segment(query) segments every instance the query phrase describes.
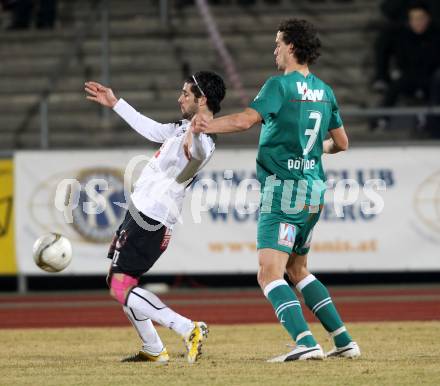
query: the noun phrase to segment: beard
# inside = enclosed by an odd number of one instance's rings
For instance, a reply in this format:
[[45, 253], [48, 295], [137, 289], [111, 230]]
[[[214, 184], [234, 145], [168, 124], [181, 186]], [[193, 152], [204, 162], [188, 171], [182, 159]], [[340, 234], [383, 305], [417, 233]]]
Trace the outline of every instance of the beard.
[[193, 106], [193, 108], [189, 108], [188, 110], [182, 111], [182, 118], [187, 120], [191, 120], [198, 111], [198, 109], [197, 108]]
[[194, 116], [195, 114], [192, 112], [188, 112], [186, 111], [182, 113], [182, 118], [187, 120], [191, 120]]

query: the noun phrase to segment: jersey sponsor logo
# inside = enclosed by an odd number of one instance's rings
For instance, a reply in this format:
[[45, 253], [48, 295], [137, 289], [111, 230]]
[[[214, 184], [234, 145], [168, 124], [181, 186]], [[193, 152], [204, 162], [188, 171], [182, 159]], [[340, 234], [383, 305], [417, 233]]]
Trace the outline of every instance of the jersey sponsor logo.
[[305, 243], [304, 242], [303, 248], [310, 248], [313, 235], [313, 229], [310, 231]]
[[126, 230], [122, 230], [117, 240], [116, 241], [116, 249], [121, 249], [125, 244], [127, 240], [128, 236], [128, 234]]
[[296, 229], [294, 225], [285, 223], [280, 223], [279, 225], [279, 229], [278, 244], [284, 246], [291, 248], [293, 248], [296, 236]]
[[313, 159], [305, 159], [301, 157], [297, 157], [299, 158], [292, 159], [288, 159], [288, 166], [287, 166], [289, 170], [293, 169], [298, 170], [314, 170], [316, 165], [316, 161]]
[[170, 240], [172, 232], [172, 229], [168, 228], [167, 227], [162, 241], [160, 245], [160, 250], [163, 251], [168, 247]]
[[115, 250], [113, 256], [112, 262], [112, 266], [117, 266], [117, 262], [119, 258], [120, 254], [120, 251]]
[[324, 90], [320, 89], [308, 89], [307, 83], [305, 82], [296, 82], [297, 88], [298, 93], [301, 95], [301, 100], [317, 102], [315, 101], [322, 101], [323, 99], [324, 94]]
[[185, 125], [181, 127], [177, 133], [176, 131], [176, 137], [179, 137], [185, 134], [186, 134], [187, 131], [189, 126], [187, 125]]

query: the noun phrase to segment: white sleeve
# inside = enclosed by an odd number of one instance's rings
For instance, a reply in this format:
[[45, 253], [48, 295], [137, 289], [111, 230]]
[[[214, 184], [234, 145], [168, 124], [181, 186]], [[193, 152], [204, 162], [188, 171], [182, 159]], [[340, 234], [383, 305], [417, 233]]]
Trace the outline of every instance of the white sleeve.
[[193, 139], [191, 149], [191, 154], [192, 158], [187, 163], [176, 178], [177, 183], [189, 183], [192, 179], [206, 164], [210, 159], [215, 149], [215, 144], [211, 137], [203, 133], [199, 134], [193, 134]]
[[200, 134], [193, 134], [193, 141], [191, 149], [191, 156], [199, 160], [203, 160], [207, 157], [207, 152], [203, 143], [203, 139], [202, 139]]
[[141, 114], [137, 111], [129, 104], [121, 98], [118, 101], [112, 109], [135, 130], [144, 137], [153, 142], [162, 143], [168, 138], [173, 135], [176, 129], [176, 124], [172, 123], [166, 124], [159, 123]]
[[191, 155], [195, 158], [200, 160], [204, 160], [210, 156], [213, 151], [215, 146], [214, 142], [211, 137], [203, 133], [199, 134], [193, 134], [193, 141], [191, 149]]
[[203, 147], [204, 156], [203, 161], [201, 165], [198, 170], [200, 171], [209, 161], [213, 154], [215, 149], [215, 143], [213, 139], [208, 135], [203, 133], [201, 133], [199, 137], [201, 143]]
[[215, 143], [213, 139], [208, 135], [203, 133], [201, 134], [203, 146], [206, 154], [205, 159], [209, 157], [210, 158], [215, 149]]

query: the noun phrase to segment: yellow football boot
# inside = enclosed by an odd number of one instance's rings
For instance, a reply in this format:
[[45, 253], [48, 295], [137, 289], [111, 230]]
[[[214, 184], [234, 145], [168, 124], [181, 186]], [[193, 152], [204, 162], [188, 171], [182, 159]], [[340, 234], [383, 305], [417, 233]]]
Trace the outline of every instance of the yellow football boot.
[[185, 344], [187, 351], [187, 359], [189, 363], [195, 363], [201, 355], [202, 341], [207, 338], [209, 330], [207, 324], [203, 322], [194, 322], [194, 327], [190, 333], [184, 339]]
[[164, 364], [168, 363], [169, 359], [169, 356], [165, 347], [160, 353], [155, 355], [147, 352], [145, 351], [140, 351], [136, 354], [125, 358], [120, 361], [122, 362], [155, 362]]

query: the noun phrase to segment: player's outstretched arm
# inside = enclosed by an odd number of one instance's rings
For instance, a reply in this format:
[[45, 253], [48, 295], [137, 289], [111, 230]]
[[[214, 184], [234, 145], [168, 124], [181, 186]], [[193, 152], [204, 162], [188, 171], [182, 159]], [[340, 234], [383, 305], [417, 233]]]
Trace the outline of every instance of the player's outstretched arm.
[[87, 99], [91, 100], [100, 104], [107, 107], [113, 108], [118, 100], [113, 93], [112, 89], [108, 88], [97, 82], [89, 81], [85, 83], [85, 90], [87, 94]]
[[323, 152], [327, 154], [332, 154], [347, 150], [349, 145], [348, 137], [343, 126], [329, 131], [331, 137], [323, 142]]
[[174, 133], [176, 124], [161, 124], [139, 113], [123, 99], [118, 100], [111, 89], [97, 82], [91, 81], [85, 82], [85, 90], [87, 94], [87, 98], [104, 106], [111, 108], [135, 130], [144, 137], [151, 141], [162, 143]]
[[198, 114], [192, 122], [192, 131], [195, 133], [203, 132], [209, 134], [233, 133], [247, 130], [253, 126], [253, 125], [262, 121], [260, 114], [255, 110], [251, 108], [246, 108], [243, 112], [227, 115], [210, 121]]

